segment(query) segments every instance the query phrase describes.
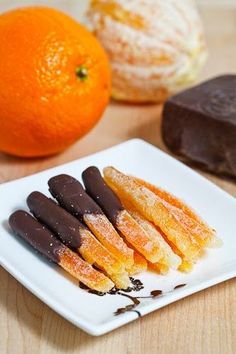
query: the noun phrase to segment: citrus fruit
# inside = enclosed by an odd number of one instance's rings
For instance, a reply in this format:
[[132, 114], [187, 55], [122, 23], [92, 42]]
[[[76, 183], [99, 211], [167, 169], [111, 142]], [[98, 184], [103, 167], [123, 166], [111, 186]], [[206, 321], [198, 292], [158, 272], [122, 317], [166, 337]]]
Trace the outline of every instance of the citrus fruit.
[[111, 76], [109, 64], [106, 54], [97, 40], [88, 30], [66, 15], [54, 9], [41, 7], [28, 7], [10, 11], [0, 15], [0, 150], [12, 154], [26, 157], [43, 156], [60, 152], [85, 134], [95, 125], [101, 116], [109, 100]]
[[204, 31], [196, 5], [194, 1], [166, 0], [90, 0], [90, 6], [87, 13], [91, 28], [106, 50], [110, 59], [112, 68], [112, 97], [118, 100], [133, 102], [163, 102], [171, 95], [183, 89], [194, 81], [206, 60], [207, 52]]

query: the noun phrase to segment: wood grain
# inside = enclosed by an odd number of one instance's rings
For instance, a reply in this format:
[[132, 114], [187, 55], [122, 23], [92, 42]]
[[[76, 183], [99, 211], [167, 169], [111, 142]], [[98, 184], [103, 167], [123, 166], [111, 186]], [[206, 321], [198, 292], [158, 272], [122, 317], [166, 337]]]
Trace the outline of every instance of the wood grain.
[[[234, 279], [189, 297], [144, 317], [109, 334], [96, 338], [90, 337], [55, 313], [29, 292], [3, 269], [0, 267], [0, 354], [49, 354], [60, 353], [107, 354], [114, 353], [121, 354], [168, 353], [183, 354], [195, 353], [200, 354], [232, 354], [236, 352], [236, 283]], [[111, 103], [99, 125], [87, 136], [61, 155], [45, 159], [33, 159], [29, 160], [19, 159], [0, 154], [0, 182], [11, 180], [69, 161], [102, 149], [131, 138], [138, 137], [144, 139], [165, 150], [160, 136], [161, 112], [161, 106], [149, 105], [136, 106]], [[212, 9], [202, 7], [202, 13], [206, 28], [210, 53], [208, 64], [202, 74], [201, 79], [207, 78], [217, 74], [236, 71], [236, 10]], [[201, 172], [208, 178], [236, 197], [236, 185], [231, 181]]]

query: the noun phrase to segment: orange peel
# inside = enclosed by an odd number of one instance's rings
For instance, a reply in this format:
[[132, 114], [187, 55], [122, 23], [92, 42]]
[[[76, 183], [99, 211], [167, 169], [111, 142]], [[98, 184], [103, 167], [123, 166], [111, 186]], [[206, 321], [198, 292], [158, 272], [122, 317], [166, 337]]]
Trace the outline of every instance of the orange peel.
[[137, 210], [146, 218], [160, 228], [170, 242], [174, 244], [178, 250], [182, 253], [187, 260], [191, 261], [195, 261], [199, 258], [200, 247], [193, 239], [191, 233], [183, 227], [169, 211], [162, 199], [146, 187], [140, 184], [131, 177], [124, 174], [112, 167], [106, 167], [104, 170], [104, 178], [107, 184], [118, 193], [118, 196], [122, 196], [128, 199]]

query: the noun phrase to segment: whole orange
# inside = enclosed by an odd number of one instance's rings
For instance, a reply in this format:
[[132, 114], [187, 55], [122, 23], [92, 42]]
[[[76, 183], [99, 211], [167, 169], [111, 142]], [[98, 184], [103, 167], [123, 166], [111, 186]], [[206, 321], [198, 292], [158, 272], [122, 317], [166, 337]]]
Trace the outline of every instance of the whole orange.
[[41, 7], [29, 7], [10, 11], [0, 15], [0, 150], [12, 154], [25, 157], [42, 156], [60, 152], [86, 133], [94, 126], [101, 116], [109, 100], [111, 78], [109, 63], [104, 51], [99, 43], [92, 34], [81, 25], [66, 15], [54, 9]]

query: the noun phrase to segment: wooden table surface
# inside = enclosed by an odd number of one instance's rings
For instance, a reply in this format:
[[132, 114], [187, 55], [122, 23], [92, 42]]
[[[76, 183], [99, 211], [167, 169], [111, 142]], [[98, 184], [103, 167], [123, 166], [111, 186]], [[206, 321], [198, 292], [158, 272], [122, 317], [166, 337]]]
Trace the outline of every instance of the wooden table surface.
[[[0, 267], [0, 354], [44, 354], [63, 353], [104, 354], [109, 353], [124, 354], [156, 353], [195, 354], [227, 354], [236, 352], [236, 283], [233, 279], [191, 296], [146, 316], [111, 333], [100, 337], [91, 337], [80, 330], [55, 313], [28, 291], [3, 269]], [[87, 155], [131, 138], [138, 137], [144, 139], [165, 150], [160, 135], [161, 106], [151, 105], [136, 106], [111, 103], [99, 125], [87, 136], [61, 155], [45, 159], [24, 160], [0, 154], [0, 182], [11, 180]], [[236, 72], [236, 9], [231, 8], [225, 9], [203, 8], [203, 17], [206, 29], [210, 53], [208, 63], [201, 76], [201, 80], [220, 73]], [[236, 197], [236, 185], [231, 181], [218, 178], [206, 173], [202, 174]]]

